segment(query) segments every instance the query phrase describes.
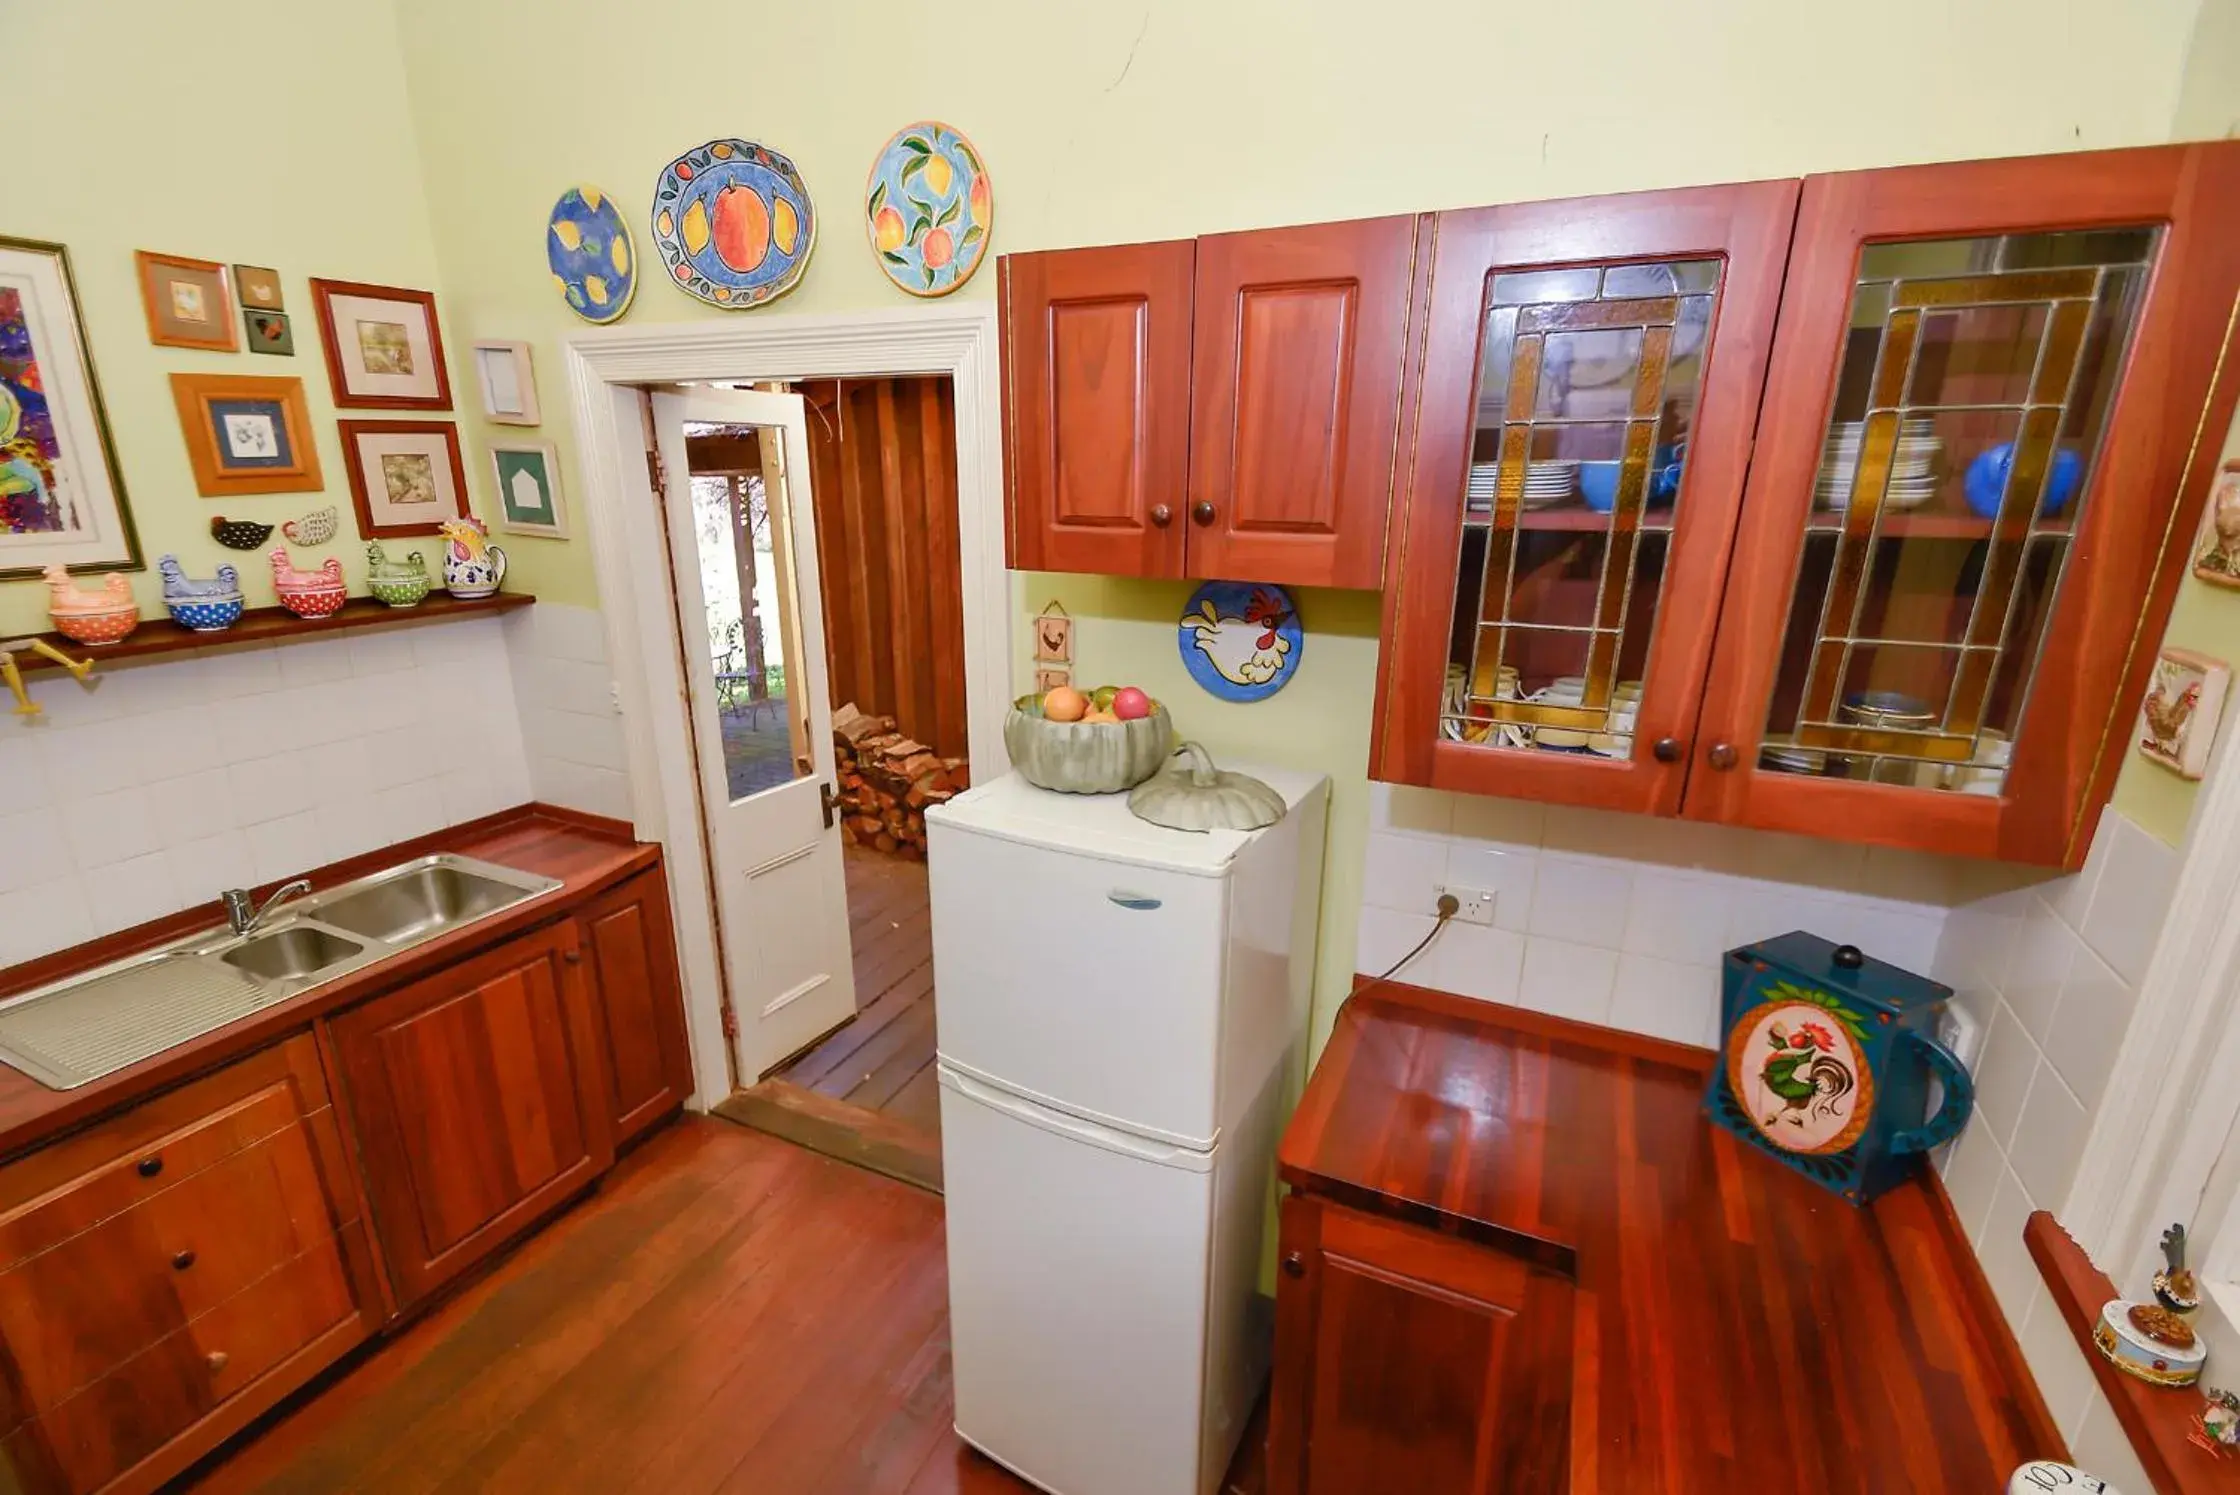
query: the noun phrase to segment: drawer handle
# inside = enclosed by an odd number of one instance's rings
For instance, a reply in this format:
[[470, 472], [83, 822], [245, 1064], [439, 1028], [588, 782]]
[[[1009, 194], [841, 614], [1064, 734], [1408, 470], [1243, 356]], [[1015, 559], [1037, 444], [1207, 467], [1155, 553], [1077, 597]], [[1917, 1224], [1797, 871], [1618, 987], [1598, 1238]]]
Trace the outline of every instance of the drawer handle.
[[144, 1178], [152, 1178], [160, 1174], [163, 1168], [163, 1162], [160, 1156], [151, 1156], [140, 1159], [136, 1166], [137, 1173]]
[[171, 1257], [171, 1263], [175, 1270], [186, 1271], [194, 1265], [197, 1259], [196, 1252], [190, 1248], [178, 1251]]
[[1154, 897], [1118, 890], [1108, 892], [1108, 900], [1117, 906], [1134, 911], [1150, 911], [1162, 907], [1162, 900]]
[[223, 1372], [230, 1360], [229, 1353], [222, 1351], [212, 1351], [206, 1355], [206, 1365], [212, 1373]]
[[1305, 1273], [1305, 1263], [1302, 1253], [1293, 1252], [1283, 1256], [1282, 1267], [1285, 1274], [1295, 1279], [1303, 1277]]

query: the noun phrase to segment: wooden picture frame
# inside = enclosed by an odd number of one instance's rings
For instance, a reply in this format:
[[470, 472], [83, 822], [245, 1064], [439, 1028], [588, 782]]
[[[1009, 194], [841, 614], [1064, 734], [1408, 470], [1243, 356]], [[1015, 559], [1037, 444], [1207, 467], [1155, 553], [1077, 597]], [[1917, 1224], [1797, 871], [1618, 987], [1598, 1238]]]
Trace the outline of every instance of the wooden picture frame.
[[453, 406], [435, 299], [432, 292], [354, 282], [314, 278], [310, 282], [334, 403], [337, 408], [401, 409], [447, 411]]
[[552, 443], [492, 443], [490, 452], [498, 509], [498, 527], [510, 533], [555, 538], [568, 537], [557, 452]]
[[277, 270], [270, 268], [236, 263], [232, 268], [236, 294], [241, 307], [275, 313], [285, 312], [284, 295]]
[[219, 374], [173, 373], [169, 377], [198, 493], [210, 497], [321, 490], [324, 483], [301, 378]]
[[470, 512], [457, 426], [448, 422], [396, 420], [341, 420], [339, 424], [354, 509], [363, 539], [428, 537], [437, 534], [443, 520], [467, 517]]
[[537, 426], [542, 422], [533, 368], [531, 345], [523, 341], [479, 341], [471, 345], [484, 417], [497, 425]]
[[2229, 589], [2240, 588], [2240, 457], [2222, 461], [2207, 499], [2192, 563], [2192, 574], [2205, 583]]
[[222, 263], [138, 250], [134, 257], [149, 339], [153, 345], [230, 352], [239, 349], [234, 322], [234, 298], [227, 268]]
[[0, 236], [0, 341], [10, 352], [0, 371], [0, 531], [0, 581], [39, 575], [45, 566], [58, 563], [74, 570], [139, 570], [144, 565], [63, 244]]

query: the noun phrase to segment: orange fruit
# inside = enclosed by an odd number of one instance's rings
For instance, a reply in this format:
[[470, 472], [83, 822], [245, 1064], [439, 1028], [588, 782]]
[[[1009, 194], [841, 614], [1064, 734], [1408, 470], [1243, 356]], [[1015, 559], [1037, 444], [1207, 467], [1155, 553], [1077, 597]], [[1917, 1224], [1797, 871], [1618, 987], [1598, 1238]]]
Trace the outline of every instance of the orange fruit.
[[949, 264], [954, 256], [954, 244], [949, 230], [945, 228], [936, 228], [927, 233], [921, 245], [921, 251], [924, 264], [928, 269], [939, 269]]

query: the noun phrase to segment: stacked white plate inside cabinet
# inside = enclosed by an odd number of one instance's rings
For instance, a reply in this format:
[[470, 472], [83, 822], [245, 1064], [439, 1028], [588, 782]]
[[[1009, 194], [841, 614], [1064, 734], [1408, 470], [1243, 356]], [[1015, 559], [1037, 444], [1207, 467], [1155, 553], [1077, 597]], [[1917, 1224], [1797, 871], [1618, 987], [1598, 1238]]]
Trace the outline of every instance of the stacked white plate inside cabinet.
[[1544, 461], [1528, 463], [1524, 480], [1523, 507], [1530, 509], [1544, 508], [1565, 502], [1574, 496], [1577, 490], [1579, 462], [1575, 461]]
[[[1910, 509], [1932, 500], [1941, 481], [1934, 471], [1942, 447], [1931, 418], [1919, 417], [1902, 421], [1883, 502], [1895, 508]], [[1863, 440], [1864, 421], [1836, 422], [1827, 438], [1815, 494], [1819, 506], [1839, 511], [1848, 508]]]
[[1472, 463], [1469, 472], [1466, 495], [1468, 511], [1476, 512], [1488, 512], [1494, 507], [1497, 495], [1499, 465], [1495, 462]]

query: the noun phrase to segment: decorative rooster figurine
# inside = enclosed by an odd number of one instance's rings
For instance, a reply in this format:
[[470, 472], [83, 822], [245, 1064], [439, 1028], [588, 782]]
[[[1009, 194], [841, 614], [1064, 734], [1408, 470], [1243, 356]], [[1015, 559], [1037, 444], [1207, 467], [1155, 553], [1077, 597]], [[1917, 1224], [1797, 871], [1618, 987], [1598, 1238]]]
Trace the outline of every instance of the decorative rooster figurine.
[[293, 566], [286, 547], [276, 547], [269, 553], [275, 587], [282, 605], [300, 617], [314, 619], [330, 616], [341, 608], [346, 596], [340, 561], [330, 556], [317, 571], [305, 571]]
[[1220, 616], [1210, 599], [1203, 603], [1193, 630], [1193, 641], [1223, 677], [1239, 685], [1260, 685], [1280, 674], [1291, 643], [1279, 632], [1289, 615], [1278, 600], [1265, 590], [1254, 590], [1242, 618]]
[[65, 568], [60, 563], [47, 565], [42, 576], [50, 591], [49, 614], [57, 630], [74, 641], [85, 644], [109, 644], [125, 638], [136, 626], [140, 616], [128, 582], [120, 573], [106, 573], [98, 590], [88, 590], [77, 586]]
[[2164, 679], [2158, 674], [2143, 704], [2143, 714], [2150, 733], [2149, 744], [2171, 758], [2181, 756], [2181, 740], [2199, 701], [2201, 690], [2200, 681], [2189, 682], [2174, 700], [2169, 694]]

